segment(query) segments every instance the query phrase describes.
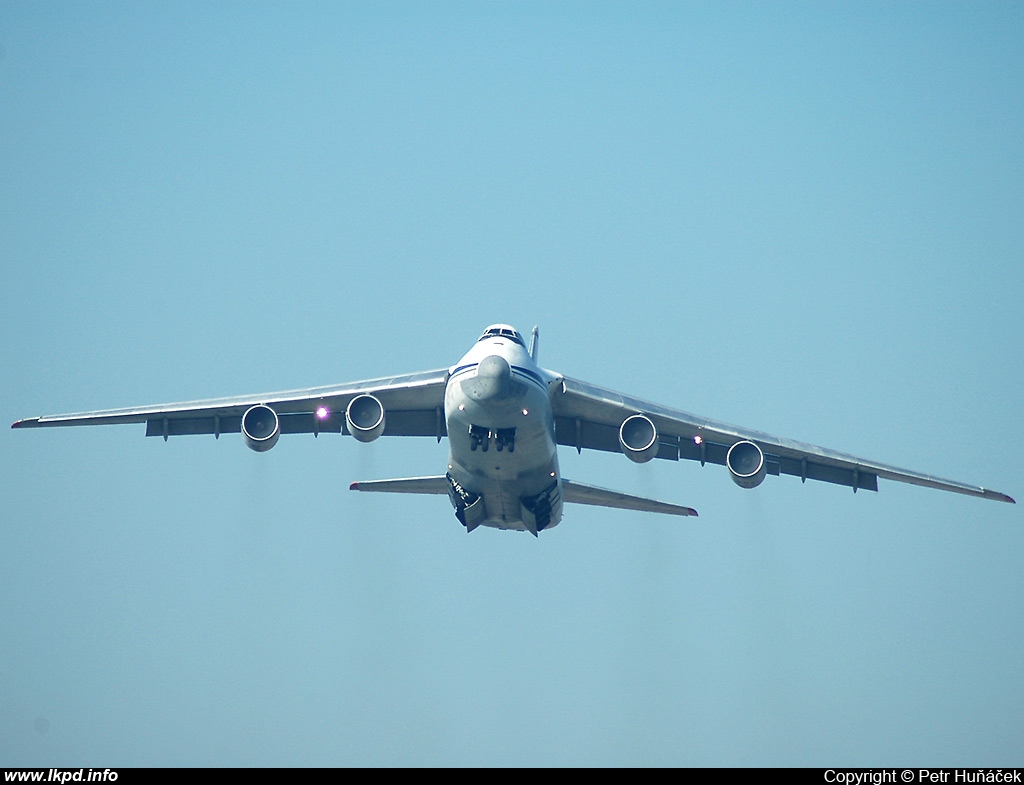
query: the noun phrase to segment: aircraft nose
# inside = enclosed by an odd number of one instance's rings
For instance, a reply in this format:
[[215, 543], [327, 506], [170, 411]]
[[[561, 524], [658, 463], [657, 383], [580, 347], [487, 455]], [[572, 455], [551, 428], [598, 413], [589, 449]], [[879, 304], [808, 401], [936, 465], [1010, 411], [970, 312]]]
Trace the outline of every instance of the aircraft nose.
[[512, 375], [511, 368], [508, 363], [503, 357], [496, 355], [490, 355], [479, 363], [475, 377], [462, 382], [463, 391], [473, 400], [480, 401], [506, 398], [510, 395], [512, 387]]

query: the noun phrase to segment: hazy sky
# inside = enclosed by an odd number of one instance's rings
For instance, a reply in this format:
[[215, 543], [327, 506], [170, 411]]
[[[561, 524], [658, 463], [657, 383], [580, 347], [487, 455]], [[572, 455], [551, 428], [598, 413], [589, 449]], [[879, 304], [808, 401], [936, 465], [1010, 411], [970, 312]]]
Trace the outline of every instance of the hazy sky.
[[[1024, 362], [1024, 5], [1017, 3], [324, 3], [1, 3], [0, 19], [0, 419], [319, 385], [450, 366], [492, 321], [541, 328], [540, 362], [551, 369], [706, 416], [1023, 496], [1021, 398]], [[143, 426], [0, 432], [0, 764], [23, 766], [256, 765], [1020, 765], [1024, 756], [1024, 522], [1022, 508], [881, 481], [877, 494], [771, 476], [756, 492], [737, 489], [721, 467], [663, 462], [637, 467], [619, 455], [561, 455], [566, 477], [697, 507], [697, 520], [570, 506], [561, 525], [539, 537], [481, 528], [467, 536], [444, 498], [350, 494], [350, 481], [441, 472], [447, 443], [287, 436], [269, 454], [251, 453], [237, 436], [145, 439]]]

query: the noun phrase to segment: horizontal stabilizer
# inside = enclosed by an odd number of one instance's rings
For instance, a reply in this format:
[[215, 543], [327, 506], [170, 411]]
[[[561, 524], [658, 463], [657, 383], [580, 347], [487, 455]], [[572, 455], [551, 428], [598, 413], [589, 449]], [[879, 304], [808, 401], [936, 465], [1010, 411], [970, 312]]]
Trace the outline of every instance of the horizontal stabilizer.
[[689, 507], [645, 498], [569, 481], [562, 478], [563, 502], [571, 503], [676, 515], [681, 516], [698, 516], [697, 511]]
[[350, 490], [372, 492], [401, 493], [447, 495], [449, 490], [449, 484], [445, 475], [435, 476], [365, 481], [351, 483]]

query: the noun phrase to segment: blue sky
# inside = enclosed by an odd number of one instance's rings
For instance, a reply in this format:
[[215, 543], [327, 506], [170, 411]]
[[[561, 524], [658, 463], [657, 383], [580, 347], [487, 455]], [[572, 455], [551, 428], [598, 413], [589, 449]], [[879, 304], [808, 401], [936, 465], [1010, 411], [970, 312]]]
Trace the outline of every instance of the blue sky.
[[[1024, 251], [1024, 7], [1017, 3], [541, 4], [12, 3], [0, 11], [0, 407], [7, 422], [33, 415], [302, 387], [443, 367], [455, 362], [490, 322], [539, 326], [545, 367], [689, 411], [1021, 496]], [[697, 507], [697, 520], [570, 506], [561, 525], [538, 538], [484, 529], [467, 536], [444, 499], [349, 494], [351, 480], [438, 472], [447, 444], [292, 436], [259, 456], [235, 438], [144, 439], [142, 426], [12, 432], [0, 436], [0, 762], [9, 765], [1010, 765], [1021, 762], [1024, 719], [1023, 533], [1020, 508], [885, 482], [877, 495], [774, 477], [750, 493], [734, 486], [719, 466], [632, 464], [620, 456], [562, 454], [565, 476]]]

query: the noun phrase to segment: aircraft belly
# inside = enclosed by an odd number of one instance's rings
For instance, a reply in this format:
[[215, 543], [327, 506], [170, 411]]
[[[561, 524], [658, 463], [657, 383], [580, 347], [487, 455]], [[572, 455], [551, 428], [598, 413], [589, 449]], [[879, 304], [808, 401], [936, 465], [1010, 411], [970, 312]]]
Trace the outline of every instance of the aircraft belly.
[[521, 519], [519, 496], [515, 493], [514, 484], [502, 482], [497, 483], [493, 492], [485, 495], [485, 503], [489, 518], [483, 524], [497, 528], [523, 530], [526, 528]]
[[[450, 447], [449, 474], [465, 489], [482, 497], [487, 518], [479, 524], [504, 529], [531, 530], [524, 520], [523, 501], [545, 494], [558, 482], [557, 448], [554, 441], [553, 418], [546, 391], [531, 385], [524, 385], [515, 398], [497, 401], [475, 400], [463, 394], [457, 381], [450, 383], [446, 394], [445, 409]], [[561, 511], [560, 494], [555, 494], [558, 503], [551, 507], [550, 519], [542, 528], [549, 528], [557, 524]]]
[[[472, 460], [461, 460], [453, 453], [449, 461], [449, 473], [466, 489], [481, 496], [487, 516], [481, 525], [522, 530], [528, 529], [523, 520], [523, 500], [542, 494], [558, 481], [557, 461], [547, 461], [529, 466], [520, 461], [502, 463], [497, 461], [480, 460], [474, 455]], [[543, 528], [550, 528], [557, 524], [561, 510], [560, 497], [559, 504], [552, 508], [551, 521]]]

